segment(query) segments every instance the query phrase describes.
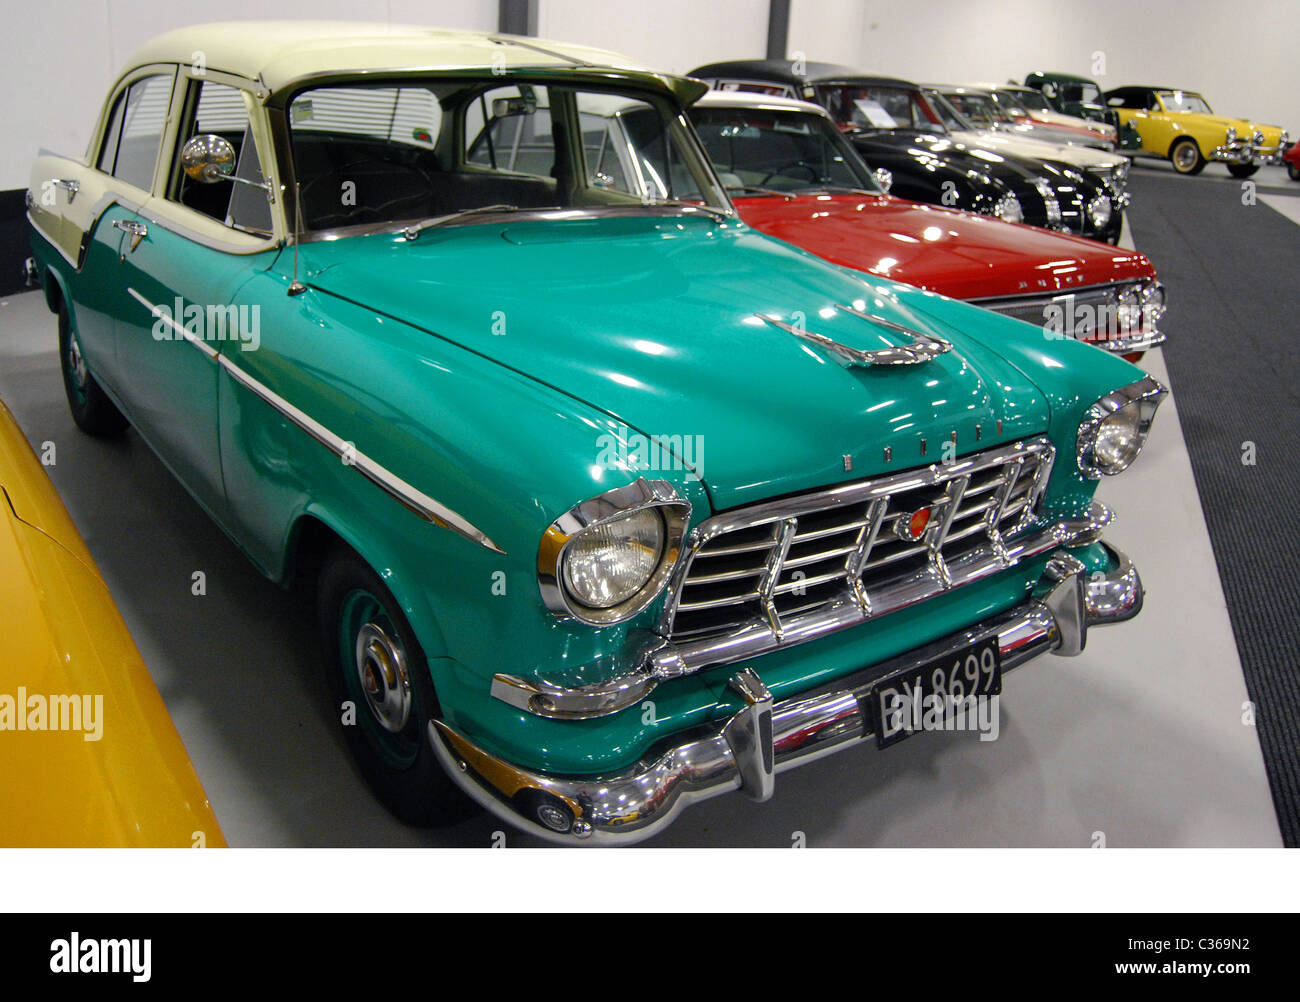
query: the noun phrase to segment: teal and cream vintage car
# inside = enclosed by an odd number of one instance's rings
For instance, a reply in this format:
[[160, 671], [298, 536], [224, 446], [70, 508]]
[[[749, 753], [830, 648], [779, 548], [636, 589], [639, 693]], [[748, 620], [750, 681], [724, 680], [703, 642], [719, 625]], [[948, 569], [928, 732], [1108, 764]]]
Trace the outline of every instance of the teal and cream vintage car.
[[777, 772], [871, 738], [883, 746], [908, 733], [895, 712], [900, 694], [922, 687], [959, 701], [999, 693], [1004, 673], [1044, 653], [1078, 654], [1090, 628], [1135, 616], [1144, 595], [1133, 563], [1101, 537], [1112, 515], [1092, 498], [1099, 478], [1127, 469], [1141, 450], [1163, 388], [1130, 363], [1096, 348], [933, 293], [837, 268], [741, 223], [682, 111], [705, 86], [634, 66], [614, 54], [534, 39], [364, 25], [226, 24], [183, 29], [145, 44], [112, 87], [84, 157], [39, 156], [28, 197], [36, 268], [57, 321], [63, 377], [74, 420], [93, 436], [133, 426], [249, 559], [279, 583], [311, 575], [318, 595], [322, 675], [333, 687], [346, 740], [378, 798], [408, 823], [440, 824], [475, 804], [556, 841], [631, 842], [658, 831], [689, 803], [731, 790], [768, 799]]

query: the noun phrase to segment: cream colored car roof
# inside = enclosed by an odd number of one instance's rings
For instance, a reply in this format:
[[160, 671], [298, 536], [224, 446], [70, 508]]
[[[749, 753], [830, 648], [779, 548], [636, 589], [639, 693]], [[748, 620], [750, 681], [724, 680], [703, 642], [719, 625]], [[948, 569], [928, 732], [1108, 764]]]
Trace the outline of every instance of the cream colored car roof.
[[506, 71], [522, 68], [557, 68], [580, 65], [605, 67], [647, 73], [647, 68], [621, 55], [591, 47], [516, 36], [372, 22], [322, 21], [231, 21], [197, 25], [160, 34], [135, 51], [128, 62], [128, 69], [151, 63], [194, 63], [199, 52], [207, 68], [261, 81], [272, 93], [301, 78], [325, 74], [424, 68], [442, 70], [499, 68]]

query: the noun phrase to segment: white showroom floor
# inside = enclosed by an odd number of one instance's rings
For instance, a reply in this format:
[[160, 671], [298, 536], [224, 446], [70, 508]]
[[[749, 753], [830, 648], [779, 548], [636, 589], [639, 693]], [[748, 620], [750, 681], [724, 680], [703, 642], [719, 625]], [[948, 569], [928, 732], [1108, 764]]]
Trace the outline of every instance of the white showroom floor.
[[[1100, 496], [1119, 513], [1109, 539], [1134, 557], [1148, 590], [1146, 606], [1136, 621], [1091, 633], [1086, 652], [1076, 659], [1045, 657], [1007, 676], [998, 741], [981, 743], [973, 733], [916, 736], [881, 754], [869, 743], [778, 777], [775, 799], [761, 806], [731, 795], [691, 808], [651, 846], [783, 846], [802, 837], [809, 846], [1148, 846], [1278, 846], [1280, 838], [1256, 734], [1242, 719], [1246, 690], [1177, 414], [1176, 385], [1141, 459], [1130, 473], [1104, 483]], [[176, 721], [230, 843], [236, 846], [345, 845], [489, 845], [502, 823], [482, 816], [445, 831], [415, 831], [394, 821], [370, 798], [335, 735], [313, 661], [310, 602], [264, 583], [133, 434], [123, 443], [98, 443], [78, 434], [66, 412], [55, 350], [55, 323], [37, 293], [24, 293], [0, 303], [0, 392], [34, 444], [55, 441], [58, 461], [49, 471], [96, 559]], [[210, 593], [200, 600], [189, 595], [189, 574], [206, 569]], [[1146, 368], [1168, 382], [1159, 350], [1147, 357]], [[532, 845], [538, 841], [508, 830], [509, 845]]]

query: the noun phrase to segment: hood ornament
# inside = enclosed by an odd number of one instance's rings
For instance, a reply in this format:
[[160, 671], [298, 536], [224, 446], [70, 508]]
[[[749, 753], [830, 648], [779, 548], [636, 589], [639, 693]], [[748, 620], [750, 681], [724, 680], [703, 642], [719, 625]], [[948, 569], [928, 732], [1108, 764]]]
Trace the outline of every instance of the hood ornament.
[[928, 362], [952, 349], [951, 342], [837, 302], [836, 308], [849, 314], [906, 335], [911, 339], [908, 343], [871, 350], [859, 349], [839, 342], [829, 337], [794, 325], [773, 316], [756, 314], [759, 319], [819, 347], [833, 356], [844, 366], [909, 365]]

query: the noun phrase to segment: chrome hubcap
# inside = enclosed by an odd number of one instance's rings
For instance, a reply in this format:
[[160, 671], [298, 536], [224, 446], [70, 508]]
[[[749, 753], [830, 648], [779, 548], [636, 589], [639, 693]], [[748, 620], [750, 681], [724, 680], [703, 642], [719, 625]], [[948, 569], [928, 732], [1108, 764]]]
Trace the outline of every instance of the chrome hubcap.
[[70, 370], [76, 385], [84, 388], [86, 380], [86, 370], [76, 337], [71, 334], [68, 353]]
[[1192, 146], [1186, 144], [1178, 148], [1176, 155], [1176, 161], [1179, 167], [1184, 168], [1189, 168], [1194, 165], [1196, 158], [1196, 152]]
[[410, 681], [404, 651], [398, 642], [376, 623], [367, 621], [358, 632], [355, 649], [355, 662], [363, 693], [372, 714], [384, 729], [393, 733], [401, 732], [409, 719], [411, 708], [411, 696]]

